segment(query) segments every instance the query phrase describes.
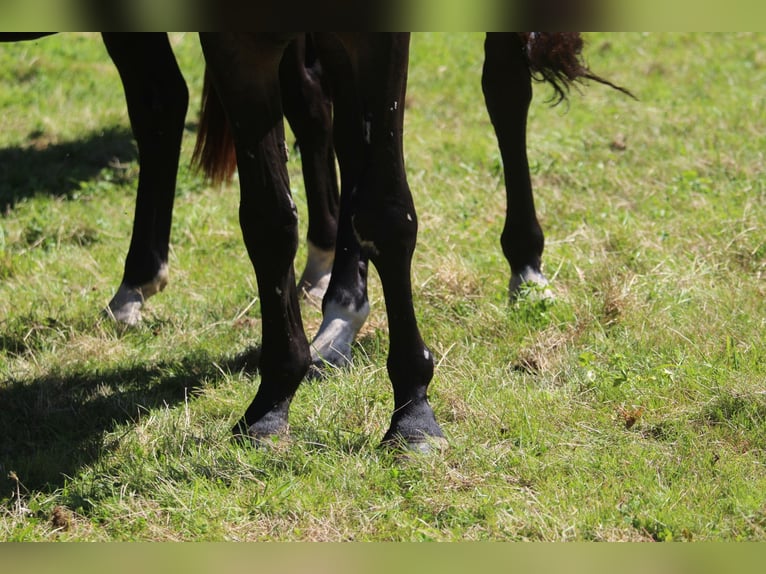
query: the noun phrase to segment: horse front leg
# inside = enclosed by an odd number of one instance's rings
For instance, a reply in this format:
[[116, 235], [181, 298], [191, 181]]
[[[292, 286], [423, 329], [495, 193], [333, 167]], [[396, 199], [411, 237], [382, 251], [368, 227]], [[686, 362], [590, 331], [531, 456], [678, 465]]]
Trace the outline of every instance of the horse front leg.
[[322, 322], [311, 344], [312, 366], [308, 376], [314, 379], [323, 377], [329, 369], [348, 366], [351, 362], [352, 344], [368, 317], [370, 310], [367, 289], [368, 258], [362, 253], [352, 222], [352, 189], [346, 186], [350, 190], [341, 194], [341, 200], [336, 249], [330, 278], [322, 303]]
[[403, 122], [409, 48], [409, 34], [376, 34], [367, 38], [368, 45], [361, 45], [361, 37], [346, 40], [349, 54], [356, 54], [358, 60], [354, 66], [361, 104], [361, 139], [357, 145], [363, 152], [358, 156], [362, 164], [356, 183], [353, 187], [351, 222], [360, 245], [378, 271], [385, 299], [390, 341], [387, 369], [393, 387], [394, 407], [389, 427], [382, 443], [425, 452], [444, 441], [444, 436], [428, 401], [427, 392], [434, 370], [433, 357], [420, 335], [414, 310], [411, 280], [411, 264], [417, 237], [417, 219], [414, 204], [405, 173], [403, 151]]
[[121, 285], [107, 307], [106, 313], [120, 322], [132, 325], [138, 323], [141, 317], [141, 307], [146, 299], [164, 288], [168, 280], [168, 255], [173, 206], [181, 144], [188, 103], [188, 91], [165, 33], [103, 33], [103, 39], [109, 54], [118, 70], [124, 87], [132, 130], [137, 143], [140, 167], [133, 230]]
[[[302, 322], [293, 264], [298, 245], [298, 227], [297, 210], [291, 198], [287, 177], [284, 132], [280, 123], [255, 147], [245, 144], [237, 145], [238, 157], [250, 150], [255, 156], [254, 161], [238, 161], [241, 184], [240, 223], [247, 250], [256, 272], [261, 311], [262, 331], [262, 344], [259, 367], [261, 382], [256, 396], [248, 408], [239, 426], [246, 429], [251, 438], [260, 439], [287, 431], [289, 404], [308, 368], [310, 353]], [[261, 189], [257, 187], [260, 182], [266, 183]]]
[[[338, 153], [341, 192], [337, 220], [334, 256], [330, 278], [322, 302], [323, 320], [311, 344], [312, 366], [308, 375], [312, 378], [322, 378], [330, 368], [347, 366], [351, 359], [352, 344], [368, 316], [370, 311], [367, 293], [367, 272], [368, 260], [362, 253], [351, 222], [351, 199], [360, 171], [363, 167], [363, 141], [360, 137], [361, 129], [361, 114], [352, 79], [354, 71], [348, 67], [349, 62], [343, 46], [333, 34], [319, 33], [312, 35], [313, 45], [321, 66], [323, 93], [339, 101], [343, 112], [337, 113], [337, 104], [333, 101], [336, 111], [333, 115], [332, 130], [322, 132], [333, 137], [334, 148], [344, 151]], [[310, 201], [309, 206], [310, 227], [315, 218], [314, 208]]]
[[[531, 78], [527, 62], [523, 52], [524, 46], [516, 33], [487, 33], [485, 41], [485, 57], [482, 79], [482, 86], [486, 104], [497, 138], [503, 161], [507, 203], [505, 224], [501, 237], [502, 250], [511, 268], [511, 278], [509, 284], [509, 294], [512, 299], [518, 295], [524, 285], [538, 285], [544, 288], [548, 282], [541, 270], [541, 261], [544, 245], [544, 236], [536, 215], [526, 145], [527, 115], [532, 96]], [[550, 296], [550, 291], [544, 290], [545, 296]]]
[[200, 34], [201, 41], [212, 80], [230, 123], [235, 143], [241, 190], [240, 223], [246, 247], [256, 273], [260, 300], [262, 327], [262, 344], [259, 367], [261, 382], [256, 395], [235, 429], [258, 441], [287, 432], [289, 404], [309, 366], [309, 347], [303, 329], [293, 267], [298, 241], [297, 211], [290, 192], [286, 163], [286, 154], [279, 86], [278, 67], [286, 41], [254, 34]]

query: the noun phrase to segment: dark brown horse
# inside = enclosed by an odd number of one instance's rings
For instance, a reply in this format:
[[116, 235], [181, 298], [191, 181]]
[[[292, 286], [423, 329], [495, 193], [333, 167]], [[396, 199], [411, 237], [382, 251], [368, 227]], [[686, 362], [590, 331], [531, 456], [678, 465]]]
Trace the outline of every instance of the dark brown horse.
[[[387, 444], [400, 444], [423, 451], [444, 437], [426, 397], [433, 370], [433, 359], [419, 333], [412, 302], [410, 267], [417, 234], [417, 217], [405, 174], [402, 147], [403, 107], [407, 75], [409, 34], [327, 34], [314, 36], [333, 84], [335, 149], [341, 169], [341, 230], [346, 224], [366, 257], [376, 266], [382, 282], [389, 324], [390, 347], [387, 365], [394, 392], [394, 407], [390, 425], [382, 441]], [[288, 184], [278, 65], [292, 36], [284, 34], [204, 34], [200, 36], [213, 88], [208, 94], [208, 104], [219, 101], [226, 115], [234, 144], [241, 186], [240, 221], [247, 250], [256, 271], [262, 316], [261, 381], [257, 394], [236, 428], [257, 440], [282, 433], [287, 429], [289, 405], [311, 362], [311, 354], [302, 324], [293, 264], [298, 242], [297, 215]], [[203, 126], [202, 164], [212, 174], [218, 161], [226, 162], [225, 149], [215, 145], [217, 140]]]
[[[404, 171], [401, 136], [409, 38], [406, 34], [315, 35], [309, 44], [292, 43], [301, 36], [265, 34], [201, 34], [212, 86], [208, 88], [197, 156], [213, 178], [231, 172], [235, 156], [241, 183], [240, 219], [245, 242], [258, 278], [263, 326], [261, 364], [262, 384], [238, 427], [256, 440], [285, 431], [290, 401], [311, 362], [341, 364], [349, 359], [350, 345], [367, 315], [366, 276], [368, 259], [377, 267], [384, 288], [391, 340], [388, 368], [394, 390], [394, 412], [384, 443], [403, 442], [411, 448], [424, 449], [443, 436], [426, 397], [434, 363], [419, 334], [412, 305], [410, 266], [417, 230], [415, 212]], [[122, 77], [141, 166], [134, 229], [123, 282], [109, 306], [116, 318], [129, 322], [137, 320], [143, 300], [163, 287], [167, 280], [167, 250], [180, 140], [189, 96], [164, 34], [104, 34], [104, 41]], [[531, 94], [531, 76], [535, 71], [553, 83], [562, 98], [572, 80], [595, 77], [580, 63], [580, 35], [521, 35], [487, 34], [482, 86], [506, 168], [508, 210], [501, 242], [512, 271], [511, 294], [524, 282], [546, 284], [539, 265], [544, 240], [535, 214], [526, 155], [526, 117]], [[321, 257], [319, 273], [304, 273], [304, 285], [314, 286], [326, 272], [337, 239], [332, 279], [323, 303], [324, 321], [310, 351], [302, 326], [292, 263], [297, 246], [296, 214], [287, 183], [282, 113], [304, 120], [290, 121], [302, 147], [310, 213], [309, 242]], [[338, 210], [331, 132], [341, 169], [341, 202]], [[334, 126], [330, 129], [328, 88], [334, 100]], [[237, 155], [227, 154], [226, 142], [231, 136]], [[217, 101], [223, 105], [216, 120], [211, 114]], [[566, 44], [568, 50], [548, 50]]]
[[[582, 80], [593, 80], [627, 92], [591, 72], [582, 59], [583, 40], [580, 33], [488, 33], [485, 42], [485, 58], [481, 82], [486, 104], [497, 138], [503, 160], [506, 194], [506, 217], [501, 239], [502, 250], [510, 266], [509, 296], [513, 298], [530, 285], [536, 286], [548, 298], [547, 280], [541, 269], [544, 237], [535, 209], [526, 147], [527, 115], [532, 96], [533, 79], [547, 82], [554, 87], [554, 104], [563, 101], [573, 83]], [[314, 49], [309, 49], [311, 65], [295, 65], [288, 67], [294, 77], [305, 76], [303, 85], [311, 88], [297, 104], [296, 108], [314, 107], [322, 110], [314, 114], [310, 129], [297, 134], [302, 153], [309, 203], [309, 248], [307, 265], [299, 285], [299, 290], [322, 298], [323, 322], [311, 345], [312, 357], [312, 376], [319, 375], [326, 366], [342, 366], [349, 361], [352, 343], [370, 313], [367, 292], [367, 257], [359, 245], [347, 213], [338, 214], [331, 140], [333, 129], [328, 108], [333, 92], [341, 93], [323, 73]], [[213, 174], [216, 179], [226, 179], [234, 171], [235, 155], [230, 143], [219, 134], [216, 147], [218, 153], [229, 156], [228, 162], [218, 164]], [[314, 166], [312, 188], [305, 173], [307, 160]], [[312, 195], [329, 192], [330, 197], [322, 201]], [[321, 242], [312, 243], [312, 237], [321, 238]], [[308, 36], [307, 48], [311, 46], [312, 38]], [[199, 149], [195, 157], [201, 161]], [[300, 50], [299, 57], [308, 51]]]
[[[310, 135], [314, 142], [332, 131], [340, 168], [341, 194], [332, 277], [323, 301], [324, 320], [310, 350], [314, 367], [326, 362], [337, 365], [348, 361], [350, 346], [369, 309], [366, 292], [367, 261], [373, 262], [380, 276], [388, 315], [390, 350], [387, 364], [394, 391], [394, 413], [383, 442], [403, 442], [410, 448], [424, 449], [443, 436], [426, 397], [434, 362], [419, 333], [412, 304], [410, 268], [417, 232], [417, 220], [404, 169], [402, 146], [403, 109], [409, 40], [408, 34], [315, 34], [312, 41], [327, 76], [320, 88], [329, 89], [334, 103], [334, 126], [320, 124], [330, 116], [320, 113]], [[309, 347], [302, 328], [292, 265], [297, 246], [297, 218], [287, 182], [278, 67], [289, 37], [273, 35], [202, 34], [202, 43], [215, 91], [207, 89], [196, 157], [213, 178], [226, 178], [236, 160], [240, 173], [242, 200], [239, 219], [258, 279], [263, 321], [262, 383], [239, 426], [255, 438], [281, 433], [286, 428], [290, 401], [309, 365]], [[569, 85], [579, 79], [590, 79], [609, 84], [588, 70], [581, 60], [582, 39], [579, 34], [527, 34], [487, 33], [482, 88], [504, 161], [508, 205], [501, 243], [512, 270], [510, 290], [513, 295], [524, 283], [547, 284], [540, 268], [544, 237], [535, 213], [526, 150], [526, 121], [534, 73], [552, 83], [560, 99], [566, 95]], [[226, 129], [221, 104], [232, 132]], [[226, 144], [230, 134], [235, 148]], [[332, 222], [332, 211], [324, 220]]]

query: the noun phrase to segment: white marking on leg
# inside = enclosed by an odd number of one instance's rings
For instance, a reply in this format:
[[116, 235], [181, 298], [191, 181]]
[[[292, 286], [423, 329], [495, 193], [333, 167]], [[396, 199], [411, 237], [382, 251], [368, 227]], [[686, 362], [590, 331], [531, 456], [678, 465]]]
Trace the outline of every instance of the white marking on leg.
[[164, 289], [168, 282], [169, 273], [167, 264], [163, 264], [153, 280], [139, 287], [130, 287], [123, 282], [105, 310], [108, 316], [119, 322], [132, 326], [138, 324], [141, 320], [141, 309], [145, 300]]
[[290, 152], [288, 144], [286, 140], [282, 140], [282, 145], [284, 152], [284, 161], [286, 164], [289, 160]]
[[364, 139], [367, 144], [371, 144], [371, 121], [367, 120], [366, 120], [363, 125], [364, 129]]
[[309, 241], [307, 244], [308, 251], [306, 265], [302, 275], [298, 284], [299, 293], [304, 294], [310, 298], [321, 301], [328, 287], [331, 276], [332, 268], [334, 260], [334, 249], [327, 250], [319, 248]]
[[523, 293], [544, 299], [549, 299], [551, 300], [555, 298], [552, 291], [548, 287], [548, 280], [542, 273], [530, 267], [526, 267], [521, 273], [516, 273], [512, 274], [509, 284], [509, 298], [513, 301]]
[[296, 217], [297, 219], [297, 214], [298, 212], [297, 207], [292, 196], [292, 192], [288, 187], [285, 192], [286, 194], [291, 211]]
[[334, 302], [328, 302], [325, 308], [323, 320], [318, 332], [311, 344], [312, 362], [316, 363], [327, 362], [337, 367], [350, 363], [351, 351], [351, 346], [356, 336], [369, 315], [370, 308], [367, 302], [358, 310], [340, 305]]

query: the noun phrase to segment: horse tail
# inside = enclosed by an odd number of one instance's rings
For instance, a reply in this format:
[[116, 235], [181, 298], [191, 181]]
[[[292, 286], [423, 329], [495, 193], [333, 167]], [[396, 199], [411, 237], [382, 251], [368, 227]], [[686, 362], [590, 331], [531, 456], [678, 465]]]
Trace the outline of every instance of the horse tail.
[[551, 99], [555, 105], [566, 99], [571, 86], [580, 80], [591, 80], [606, 85], [636, 99], [630, 91], [611, 82], [593, 73], [585, 63], [582, 53], [584, 43], [581, 34], [577, 32], [550, 33], [546, 32], [522, 32], [520, 34], [530, 71], [533, 78], [539, 81], [545, 81], [552, 85], [555, 93]]
[[199, 123], [197, 137], [192, 157], [192, 166], [203, 171], [206, 177], [214, 184], [220, 184], [231, 180], [237, 167], [236, 152], [230, 126], [222, 104], [206, 69], [204, 79]]

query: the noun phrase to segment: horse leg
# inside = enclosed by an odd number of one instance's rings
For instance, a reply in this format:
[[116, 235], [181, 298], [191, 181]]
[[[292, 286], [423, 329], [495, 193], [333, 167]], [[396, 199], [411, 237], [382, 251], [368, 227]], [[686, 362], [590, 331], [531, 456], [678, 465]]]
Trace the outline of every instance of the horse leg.
[[287, 39], [258, 35], [201, 33], [200, 37], [210, 76], [230, 123], [235, 143], [241, 190], [240, 223], [246, 247], [256, 273], [262, 316], [262, 344], [260, 364], [261, 381], [257, 394], [235, 429], [235, 433], [244, 432], [256, 440], [287, 432], [289, 404], [308, 368], [310, 358], [308, 342], [303, 331], [293, 265], [298, 243], [297, 210], [290, 193], [286, 163], [286, 155], [278, 67]]
[[141, 319], [141, 307], [146, 299], [164, 288], [168, 280], [168, 250], [177, 172], [185, 118], [188, 105], [188, 91], [165, 33], [141, 34], [103, 33], [103, 39], [109, 54], [118, 70], [124, 87], [132, 130], [137, 143], [140, 168], [133, 230], [121, 285], [108, 305], [107, 313], [120, 322], [135, 324]]
[[[526, 148], [527, 113], [532, 97], [531, 78], [527, 62], [523, 52], [524, 46], [516, 33], [487, 33], [485, 41], [485, 57], [482, 79], [482, 86], [486, 104], [496, 134], [504, 165], [504, 174], [507, 200], [505, 225], [501, 237], [502, 250], [511, 267], [509, 294], [512, 299], [517, 296], [524, 284], [547, 285], [547, 280], [541, 270], [541, 260], [544, 244], [543, 232], [536, 216]], [[545, 296], [551, 296], [546, 289]]]
[[[349, 172], [356, 175], [356, 182], [351, 189], [351, 224], [361, 246], [377, 269], [382, 284], [388, 320], [390, 344], [387, 369], [393, 387], [394, 409], [389, 428], [383, 438], [383, 444], [425, 451], [445, 439], [427, 399], [427, 390], [433, 374], [433, 358], [423, 341], [418, 328], [413, 305], [411, 278], [411, 263], [417, 236], [417, 220], [413, 200], [405, 175], [402, 138], [409, 45], [409, 33], [345, 37], [344, 41], [356, 78], [360, 107], [336, 92], [336, 116], [351, 112], [356, 126], [352, 133], [336, 134], [336, 150], [340, 160], [342, 156], [357, 164]], [[341, 93], [345, 95], [354, 92], [352, 86]]]
[[309, 374], [310, 378], [321, 378], [328, 368], [345, 366], [350, 363], [352, 344], [368, 316], [370, 310], [367, 293], [367, 277], [368, 259], [362, 252], [351, 222], [352, 211], [351, 204], [353, 190], [363, 162], [360, 145], [357, 137], [361, 120], [361, 110], [350, 111], [359, 103], [351, 93], [355, 88], [344, 83], [354, 72], [338, 64], [346, 59], [343, 46], [331, 35], [319, 34], [314, 37], [316, 50], [323, 65], [322, 71], [325, 82], [343, 103], [345, 113], [335, 113], [333, 131], [336, 146], [344, 148], [344, 155], [338, 157], [340, 170], [341, 190], [335, 253], [330, 279], [322, 303], [323, 320], [311, 344], [312, 365]]
[[310, 35], [301, 35], [288, 46], [280, 66], [280, 77], [284, 113], [296, 137], [301, 156], [302, 169], [308, 206], [307, 262], [298, 284], [299, 293], [321, 301], [327, 289], [333, 264], [337, 231], [339, 193], [335, 165], [335, 156], [332, 140], [332, 100], [326, 85], [323, 81], [323, 71]]
[[[309, 374], [310, 378], [321, 378], [328, 368], [340, 368], [350, 364], [352, 343], [369, 315], [370, 309], [367, 292], [367, 280], [368, 258], [363, 254], [353, 227], [351, 202], [352, 193], [350, 185], [342, 183], [341, 187], [349, 192], [341, 193], [336, 250], [330, 278], [327, 289], [322, 301], [322, 322], [311, 344], [312, 365]], [[341, 181], [343, 182], [344, 165], [341, 161]]]

